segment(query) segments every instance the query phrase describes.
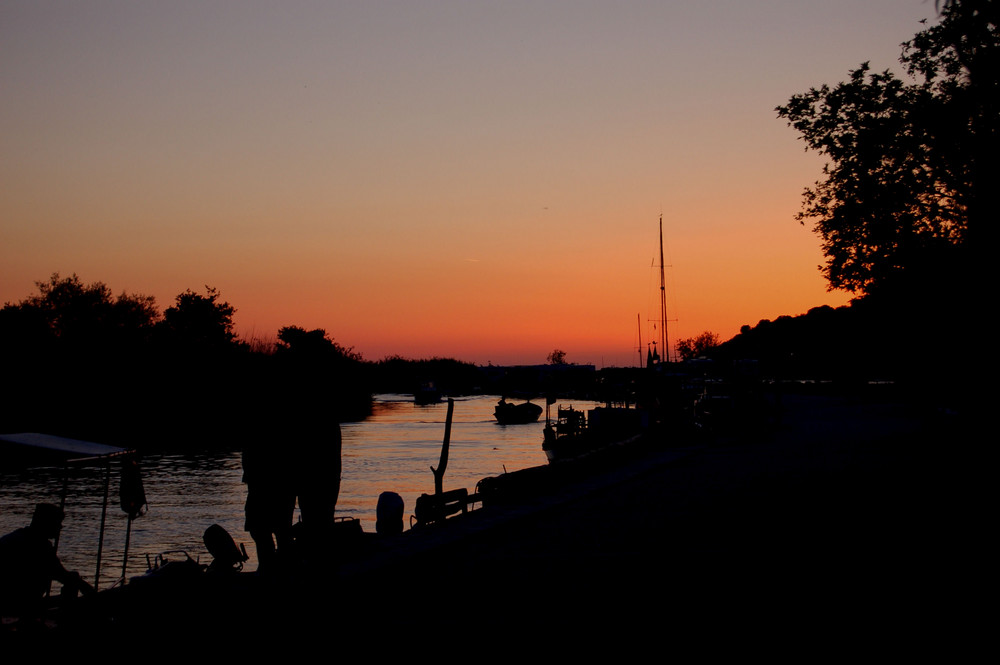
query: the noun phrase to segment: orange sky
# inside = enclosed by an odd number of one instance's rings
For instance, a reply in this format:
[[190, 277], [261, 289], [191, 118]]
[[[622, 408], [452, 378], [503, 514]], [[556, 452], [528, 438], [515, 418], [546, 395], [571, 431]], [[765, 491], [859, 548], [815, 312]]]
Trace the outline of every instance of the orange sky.
[[704, 2], [382, 3], [93, 3], [4, 4], [0, 14], [0, 301], [19, 301], [53, 271], [155, 296], [163, 309], [181, 291], [213, 285], [235, 306], [240, 333], [269, 337], [285, 324], [324, 328], [338, 341], [374, 360], [389, 354], [450, 356], [482, 363], [540, 362], [557, 346], [575, 363], [629, 364], [635, 357], [637, 313], [649, 340], [648, 319], [658, 316], [657, 219], [663, 213], [672, 339], [712, 329], [727, 339], [744, 324], [849, 300], [845, 293], [828, 293], [816, 267], [822, 260], [817, 237], [794, 221], [802, 190], [820, 176], [821, 163], [772, 110], [809, 86], [837, 82], [866, 58], [877, 69], [895, 66], [900, 44], [934, 16], [933, 3], [920, 1], [720, 0]]

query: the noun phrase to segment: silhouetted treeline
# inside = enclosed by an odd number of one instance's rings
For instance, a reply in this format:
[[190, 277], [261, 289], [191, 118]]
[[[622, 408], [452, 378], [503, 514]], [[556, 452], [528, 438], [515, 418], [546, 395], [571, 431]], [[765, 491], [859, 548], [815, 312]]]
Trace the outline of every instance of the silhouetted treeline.
[[[959, 349], [948, 343], [947, 330], [965, 330], [967, 316], [962, 310], [966, 298], [957, 297], [946, 303], [932, 297], [942, 292], [925, 292], [931, 298], [926, 302], [914, 294], [907, 298], [898, 293], [890, 297], [868, 297], [856, 299], [846, 306], [835, 308], [827, 306], [817, 307], [800, 316], [781, 316], [774, 320], [763, 320], [754, 326], [744, 325], [739, 334], [710, 352], [711, 358], [729, 364], [736, 360], [753, 359], [759, 364], [759, 374], [764, 378], [782, 380], [819, 379], [832, 381], [846, 388], [857, 387], [876, 381], [893, 381], [902, 391], [923, 393], [926, 397], [942, 396], [949, 400], [960, 398], [962, 384], [975, 366], [978, 348]], [[938, 311], [931, 311], [929, 304], [934, 303]]]
[[104, 283], [85, 284], [75, 275], [65, 279], [54, 273], [47, 282], [38, 282], [38, 294], [0, 308], [0, 353], [6, 377], [1, 389], [0, 431], [37, 431], [135, 446], [165, 446], [242, 445], [245, 438], [278, 432], [290, 402], [307, 405], [322, 418], [339, 421], [364, 417], [370, 408], [370, 391], [360, 357], [327, 338], [323, 330], [308, 331], [292, 326], [283, 328], [275, 345], [251, 347], [235, 335], [232, 318], [236, 310], [211, 287], [204, 295], [188, 290], [160, 315], [153, 297], [123, 293], [116, 297]]
[[594, 398], [597, 391], [598, 381], [594, 365], [567, 363], [563, 361], [536, 365], [500, 366], [489, 366], [481, 368], [486, 378], [485, 384], [487, 388], [485, 392], [519, 398], [548, 396], [583, 399]]
[[992, 0], [953, 0], [936, 4], [940, 18], [903, 44], [899, 60], [907, 76], [899, 78], [889, 70], [874, 73], [866, 61], [850, 72], [847, 82], [810, 88], [775, 110], [799, 132], [807, 148], [824, 156], [823, 178], [805, 191], [799, 221], [814, 223], [826, 260], [821, 270], [831, 286], [864, 296], [848, 307], [832, 312], [813, 310], [801, 320], [764, 322], [728, 343], [728, 353], [756, 353], [778, 373], [817, 371], [852, 377], [888, 376], [923, 394], [938, 394], [979, 414], [988, 411], [984, 390], [971, 388], [981, 377], [994, 375], [993, 355], [978, 342], [994, 324], [987, 316], [988, 289], [995, 280], [991, 251], [995, 246], [1000, 114], [997, 110], [1000, 64], [1000, 4]]
[[37, 282], [38, 293], [0, 308], [0, 357], [6, 376], [1, 389], [0, 431], [36, 431], [138, 447], [202, 447], [208, 445], [242, 447], [250, 440], [287, 438], [303, 431], [303, 419], [317, 432], [327, 422], [363, 419], [370, 412], [372, 392], [414, 393], [431, 385], [443, 395], [488, 393], [591, 394], [595, 385], [594, 367], [564, 364], [504, 368], [479, 366], [447, 358], [413, 360], [395, 356], [372, 362], [331, 339], [324, 330], [287, 326], [279, 330], [276, 341], [246, 343], [235, 334], [233, 319], [236, 309], [209, 286], [204, 293], [187, 290], [161, 313], [153, 297], [123, 292], [116, 296], [103, 282], [85, 283], [75, 275], [66, 278], [54, 273], [47, 281]]
[[430, 384], [444, 395], [467, 395], [481, 392], [484, 384], [484, 375], [475, 364], [448, 358], [407, 359], [397, 355], [388, 357], [370, 364], [370, 375], [372, 384], [376, 392], [412, 394]]
[[373, 363], [367, 363], [371, 368], [370, 379], [375, 392], [414, 393], [431, 385], [443, 395], [496, 394], [516, 398], [534, 398], [549, 395], [565, 397], [590, 398], [600, 393], [600, 381], [593, 365], [581, 365], [562, 362], [533, 365], [501, 366], [477, 366], [471, 363], [445, 358], [415, 360], [392, 356]]

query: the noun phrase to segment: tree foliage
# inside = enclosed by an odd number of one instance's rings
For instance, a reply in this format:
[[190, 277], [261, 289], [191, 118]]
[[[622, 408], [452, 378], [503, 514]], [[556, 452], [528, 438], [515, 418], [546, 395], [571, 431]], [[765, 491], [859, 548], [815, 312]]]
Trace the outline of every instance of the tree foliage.
[[[279, 348], [253, 354], [235, 335], [233, 317], [236, 310], [211, 286], [203, 293], [184, 291], [161, 317], [153, 297], [123, 292], [116, 297], [103, 282], [85, 283], [75, 274], [65, 279], [55, 272], [47, 281], [37, 282], [37, 293], [0, 308], [0, 362], [7, 380], [0, 385], [0, 431], [47, 431], [65, 436], [135, 444], [135, 432], [144, 430], [143, 442], [169, 446], [245, 439], [285, 424], [286, 412], [280, 407], [292, 405], [336, 419], [365, 417], [371, 407], [366, 368], [359, 354], [332, 341], [322, 329], [307, 331], [294, 325], [281, 329]], [[195, 408], [191, 405], [210, 405], [211, 409]], [[153, 432], [148, 422], [157, 422]]]
[[2, 326], [4, 337], [22, 336], [25, 342], [35, 346], [39, 344], [54, 343], [61, 346], [93, 350], [136, 345], [146, 339], [160, 317], [154, 297], [123, 292], [115, 298], [108, 286], [101, 282], [84, 284], [76, 274], [64, 278], [53, 272], [48, 281], [35, 282], [39, 292], [15, 304], [6, 304], [2, 311]]
[[681, 360], [686, 360], [700, 357], [706, 354], [710, 350], [716, 347], [720, 344], [720, 339], [717, 334], [709, 331], [705, 331], [699, 335], [694, 337], [678, 340], [675, 347], [677, 353]]
[[334, 357], [340, 359], [356, 362], [362, 361], [362, 356], [354, 351], [352, 347], [344, 347], [329, 337], [324, 329], [315, 329], [308, 331], [298, 326], [287, 326], [281, 328], [278, 333], [278, 351], [308, 358]]
[[995, 175], [997, 108], [997, 3], [992, 0], [949, 2], [942, 9], [940, 23], [923, 31], [904, 44], [900, 60], [910, 80], [904, 81], [889, 71], [872, 72], [867, 62], [849, 74], [848, 80], [832, 87], [825, 85], [791, 97], [787, 105], [776, 108], [778, 115], [799, 131], [808, 149], [827, 157], [822, 179], [806, 190], [799, 222], [811, 221], [821, 238], [826, 262], [821, 268], [831, 288], [869, 294], [881, 289], [910, 285], [943, 259], [955, 263], [955, 256], [982, 234], [993, 199], [991, 177]]
[[565, 351], [557, 348], [552, 351], [547, 357], [548, 363], [554, 365], [561, 365], [566, 364], [566, 355], [567, 355]]
[[232, 318], [237, 310], [226, 301], [221, 301], [221, 296], [217, 289], [206, 286], [206, 295], [202, 295], [189, 289], [175, 297], [175, 305], [166, 309], [160, 326], [165, 336], [175, 344], [188, 349], [200, 349], [204, 350], [224, 348], [236, 344], [236, 336]]

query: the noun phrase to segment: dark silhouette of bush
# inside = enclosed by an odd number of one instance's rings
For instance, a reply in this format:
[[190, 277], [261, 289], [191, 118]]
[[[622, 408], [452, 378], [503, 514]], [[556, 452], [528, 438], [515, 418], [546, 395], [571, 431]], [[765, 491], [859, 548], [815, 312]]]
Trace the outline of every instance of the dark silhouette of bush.
[[76, 274], [64, 279], [54, 272], [47, 281], [36, 282], [38, 293], [15, 304], [7, 303], [3, 308], [1, 332], [5, 343], [24, 344], [31, 346], [44, 345], [54, 352], [68, 351], [93, 352], [121, 349], [124, 345], [131, 348], [146, 342], [160, 316], [153, 296], [123, 293], [114, 298], [110, 289], [102, 282], [84, 284]]
[[157, 325], [158, 333], [163, 343], [175, 349], [187, 352], [217, 352], [241, 345], [236, 335], [232, 318], [237, 310], [226, 301], [221, 301], [221, 296], [217, 289], [206, 285], [206, 295], [197, 294], [189, 289], [176, 297], [175, 304], [164, 311], [163, 320]]
[[325, 329], [314, 329], [309, 331], [297, 326], [287, 326], [279, 329], [278, 336], [277, 352], [289, 354], [302, 357], [335, 359], [346, 362], [361, 362], [363, 357], [359, 354], [353, 351], [353, 347], [344, 347], [328, 337]]
[[329, 337], [324, 329], [306, 330], [298, 326], [287, 326], [280, 329], [273, 360], [277, 375], [276, 385], [294, 385], [300, 396], [299, 401], [307, 400], [313, 404], [313, 408], [338, 421], [355, 420], [365, 417], [370, 410], [371, 380], [371, 367], [351, 348], [344, 347]]
[[396, 355], [386, 357], [373, 364], [373, 385], [378, 392], [414, 393], [420, 389], [422, 384], [431, 383], [444, 394], [458, 395], [475, 393], [482, 384], [484, 378], [479, 368], [473, 364], [449, 358], [409, 359]]
[[136, 412], [138, 387], [149, 381], [149, 340], [159, 316], [153, 297], [123, 293], [115, 297], [107, 286], [100, 282], [85, 284], [74, 274], [66, 279], [55, 273], [46, 281], [37, 282], [38, 292], [17, 303], [7, 303], [0, 311], [0, 352], [6, 376], [0, 394], [6, 407], [2, 416], [2, 428], [11, 431], [44, 431], [81, 437], [107, 426], [108, 409], [119, 409], [118, 421], [128, 421], [122, 429], [134, 426], [140, 419], [141, 410]]

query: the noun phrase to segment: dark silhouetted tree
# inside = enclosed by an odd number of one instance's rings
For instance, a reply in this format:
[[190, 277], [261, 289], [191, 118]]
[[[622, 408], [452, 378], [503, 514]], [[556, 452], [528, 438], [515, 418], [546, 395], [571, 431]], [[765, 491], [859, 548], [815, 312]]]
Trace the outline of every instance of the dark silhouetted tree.
[[93, 352], [117, 348], [131, 348], [146, 341], [160, 315], [152, 296], [123, 293], [114, 298], [110, 289], [102, 282], [84, 284], [75, 273], [65, 279], [53, 272], [48, 281], [35, 282], [39, 292], [15, 304], [6, 304], [3, 309], [3, 336], [8, 342], [13, 338], [20, 338], [34, 346], [52, 343], [64, 350]]
[[554, 365], [561, 365], [566, 364], [566, 352], [562, 350], [557, 348], [552, 351], [547, 357], [548, 363]]
[[716, 347], [720, 344], [720, 339], [717, 334], [709, 331], [705, 331], [698, 336], [679, 340], [676, 344], [675, 348], [677, 353], [681, 360], [686, 360], [700, 357], [704, 355], [710, 350]]
[[279, 330], [274, 359], [277, 364], [275, 377], [269, 389], [273, 391], [275, 403], [295, 404], [294, 408], [305, 408], [312, 414], [327, 413], [338, 420], [353, 419], [364, 416], [370, 407], [370, 391], [368, 387], [367, 367], [363, 364], [361, 355], [329, 338], [324, 329], [307, 330], [298, 326], [286, 326]]
[[938, 276], [965, 261], [963, 250], [983, 251], [982, 235], [993, 230], [990, 216], [995, 214], [998, 46], [997, 3], [992, 0], [948, 1], [941, 9], [941, 21], [904, 44], [900, 60], [911, 80], [903, 81], [890, 72], [872, 72], [866, 62], [850, 73], [849, 80], [832, 87], [826, 85], [792, 97], [787, 105], [776, 108], [779, 116], [800, 132], [808, 150], [814, 150], [829, 160], [823, 169], [824, 178], [806, 190], [799, 222], [813, 221], [827, 261], [821, 269], [832, 288], [868, 295], [882, 290], [912, 289], [933, 270]]
[[[135, 431], [137, 423], [148, 411], [148, 405], [138, 403], [147, 397], [139, 388], [149, 365], [148, 344], [159, 316], [153, 297], [123, 293], [116, 297], [103, 282], [84, 284], [76, 274], [65, 278], [54, 272], [47, 281], [36, 282], [38, 292], [15, 304], [7, 303], [0, 311], [0, 364], [4, 369], [5, 381], [0, 389], [0, 402], [6, 406], [0, 416], [0, 428], [25, 431], [38, 430], [82, 438], [98, 435], [104, 438], [109, 427], [120, 427], [122, 431]], [[114, 417], [109, 417], [109, 405], [114, 405]]]
[[232, 318], [236, 309], [226, 301], [221, 301], [219, 292], [215, 288], [206, 286], [206, 295], [197, 294], [189, 289], [176, 297], [175, 305], [167, 308], [159, 325], [164, 338], [172, 345], [188, 350], [196, 349], [206, 351], [219, 350], [235, 346], [237, 341]]
[[287, 326], [280, 329], [278, 333], [278, 352], [283, 353], [288, 353], [306, 357], [334, 357], [356, 362], [362, 361], [362, 357], [351, 348], [346, 348], [329, 338], [324, 329], [314, 329], [309, 331], [297, 326]]

